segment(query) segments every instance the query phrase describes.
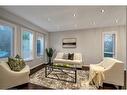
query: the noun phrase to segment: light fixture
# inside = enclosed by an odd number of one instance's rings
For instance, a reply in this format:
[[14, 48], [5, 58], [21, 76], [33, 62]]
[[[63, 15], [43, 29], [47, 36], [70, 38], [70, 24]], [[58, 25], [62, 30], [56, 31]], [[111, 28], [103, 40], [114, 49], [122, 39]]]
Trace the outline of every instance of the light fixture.
[[74, 24], [74, 27], [77, 28], [77, 24]]
[[77, 27], [77, 24], [74, 24], [75, 27]]
[[57, 30], [61, 29], [59, 28], [61, 27], [57, 26]]
[[50, 17], [49, 19], [48, 17], [48, 21], [51, 21]]
[[93, 25], [95, 25], [95, 21], [93, 21]]
[[101, 13], [104, 13], [106, 11], [103, 9], [102, 8]]
[[118, 19], [115, 19], [115, 22], [118, 23]]
[[76, 15], [74, 12], [73, 16], [75, 17]]

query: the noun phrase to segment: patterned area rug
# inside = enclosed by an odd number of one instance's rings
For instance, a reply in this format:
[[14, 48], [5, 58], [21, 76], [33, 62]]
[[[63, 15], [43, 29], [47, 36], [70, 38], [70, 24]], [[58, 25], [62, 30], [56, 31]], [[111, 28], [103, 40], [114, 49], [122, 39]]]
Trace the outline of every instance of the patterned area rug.
[[[55, 78], [59, 78], [62, 79], [72, 81], [73, 81], [73, 78], [62, 72], [52, 72], [49, 76], [54, 78], [55, 79], [47, 78], [45, 76], [45, 70], [44, 68], [35, 73], [30, 76], [30, 82], [34, 84], [41, 85], [39, 86], [44, 86], [49, 88], [58, 89], [87, 89], [85, 90], [92, 89], [97, 89], [94, 85], [90, 85], [86, 82], [88, 82], [88, 76], [89, 72], [84, 70], [78, 70], [77, 73], [77, 82], [75, 83], [69, 82], [58, 80]], [[73, 73], [71, 76], [74, 75]]]

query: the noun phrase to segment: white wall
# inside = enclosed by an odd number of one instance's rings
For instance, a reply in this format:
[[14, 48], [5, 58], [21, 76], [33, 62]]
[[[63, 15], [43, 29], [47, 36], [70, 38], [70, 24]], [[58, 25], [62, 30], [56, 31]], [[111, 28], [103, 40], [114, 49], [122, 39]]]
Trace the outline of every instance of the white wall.
[[[117, 59], [121, 60], [122, 61], [126, 64], [126, 35], [125, 26], [117, 26], [115, 27], [100, 28], [92, 29], [81, 30], [73, 31], [57, 32], [51, 33], [49, 34], [50, 42], [50, 47], [54, 48], [55, 49], [58, 51], [71, 52], [81, 52], [83, 56], [84, 62], [84, 64], [95, 64], [99, 62], [103, 59], [102, 52], [102, 32], [118, 31], [117, 32], [118, 37], [117, 47], [118, 51], [117, 49]], [[65, 38], [77, 38], [77, 48], [69, 49], [70, 48], [66, 48], [68, 49], [62, 48], [62, 39]]]
[[[15, 39], [15, 46], [14, 51], [16, 56], [16, 54], [21, 54], [21, 28], [24, 27], [29, 29], [33, 31], [34, 31], [34, 38], [34, 40], [36, 35], [35, 35], [37, 32], [41, 33], [45, 35], [45, 47], [48, 47], [48, 32], [45, 30], [39, 27], [24, 19], [11, 13], [0, 8], [0, 20], [14, 24], [16, 27], [16, 33], [14, 41]], [[45, 56], [42, 60], [42, 58], [36, 58], [36, 51], [35, 46], [36, 46], [35, 42], [35, 39], [34, 41], [34, 59], [30, 61], [26, 62], [26, 64], [27, 64], [31, 67], [29, 68], [33, 68], [43, 63], [44, 63], [45, 59]], [[1, 58], [0, 61], [2, 60]], [[6, 58], [5, 60], [7, 60]]]

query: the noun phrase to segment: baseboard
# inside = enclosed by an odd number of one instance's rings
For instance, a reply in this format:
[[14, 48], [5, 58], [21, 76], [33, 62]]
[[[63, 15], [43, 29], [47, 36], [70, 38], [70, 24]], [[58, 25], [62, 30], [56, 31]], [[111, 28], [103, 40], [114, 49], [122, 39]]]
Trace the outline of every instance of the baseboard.
[[45, 67], [45, 64], [41, 64], [31, 69], [30, 70], [30, 75], [31, 75], [41, 69]]

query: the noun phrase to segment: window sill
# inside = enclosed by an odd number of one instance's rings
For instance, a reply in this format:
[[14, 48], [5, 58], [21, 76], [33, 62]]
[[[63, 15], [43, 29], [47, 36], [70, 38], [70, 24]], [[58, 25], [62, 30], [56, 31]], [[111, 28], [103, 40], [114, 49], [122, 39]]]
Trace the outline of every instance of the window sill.
[[0, 63], [2, 61], [7, 62], [8, 60], [8, 58], [0, 58]]
[[29, 62], [35, 60], [32, 58], [30, 59], [24, 59], [25, 62]]
[[42, 56], [36, 56], [37, 59], [42, 59], [44, 57]]

